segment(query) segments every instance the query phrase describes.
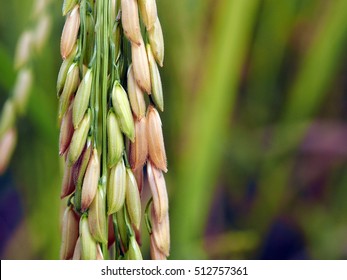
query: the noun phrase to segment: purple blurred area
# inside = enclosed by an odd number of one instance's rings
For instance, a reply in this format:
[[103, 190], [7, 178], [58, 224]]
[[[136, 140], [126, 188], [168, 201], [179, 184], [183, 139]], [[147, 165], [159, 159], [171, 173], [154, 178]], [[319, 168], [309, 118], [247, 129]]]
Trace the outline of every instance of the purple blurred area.
[[[270, 223], [261, 236], [251, 236], [246, 240], [242, 240], [242, 235], [247, 236], [248, 233], [241, 230], [246, 227], [244, 222], [250, 213], [258, 193], [258, 180], [257, 176], [258, 170], [254, 171], [253, 176], [248, 177], [245, 190], [238, 194], [231, 191], [235, 186], [231, 183], [220, 182], [214, 198], [205, 233], [206, 237], [205, 248], [215, 258], [245, 258], [270, 260], [279, 259], [289, 260], [294, 259], [314, 259], [308, 248], [312, 245], [300, 221], [301, 218], [295, 208], [300, 209], [304, 204], [308, 208], [323, 207], [327, 214], [331, 209], [332, 194], [336, 188], [331, 182], [331, 176], [347, 166], [347, 125], [343, 123], [320, 121], [316, 121], [308, 127], [296, 153], [292, 170], [288, 193], [295, 192], [295, 199], [289, 205], [271, 219]], [[247, 245], [243, 248], [238, 248], [238, 244], [255, 242], [258, 249], [254, 253]], [[347, 256], [347, 244], [341, 244], [342, 255]], [[229, 237], [225, 232], [230, 232]], [[220, 247], [217, 251], [215, 246]], [[254, 228], [255, 232], [259, 229]], [[244, 252], [240, 254], [239, 250]]]
[[6, 174], [0, 177], [0, 232], [0, 258], [3, 259], [5, 250], [8, 242], [11, 238], [17, 227], [20, 223], [23, 216], [23, 210], [20, 199], [20, 195], [13, 186], [14, 184], [11, 176], [11, 172], [7, 172]]

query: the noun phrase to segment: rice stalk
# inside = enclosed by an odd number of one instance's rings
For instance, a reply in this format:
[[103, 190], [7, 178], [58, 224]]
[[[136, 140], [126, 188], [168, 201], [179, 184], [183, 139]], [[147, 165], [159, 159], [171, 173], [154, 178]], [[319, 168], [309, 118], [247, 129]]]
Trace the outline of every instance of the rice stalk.
[[[66, 161], [61, 197], [68, 197], [68, 209], [72, 209], [80, 217], [79, 234], [69, 252], [69, 258], [78, 259], [109, 259], [111, 250], [113, 259], [143, 259], [140, 247], [140, 230], [142, 217], [141, 200], [141, 191], [144, 185], [144, 166], [148, 163], [152, 174], [150, 183], [155, 203], [153, 219], [157, 252], [151, 255], [155, 258], [166, 258], [169, 254], [170, 240], [168, 232], [169, 224], [167, 191], [162, 171], [167, 171], [165, 151], [160, 118], [156, 108], [163, 111], [163, 93], [158, 65], [163, 65], [163, 40], [155, 1], [81, 0], [82, 1], [64, 0], [62, 11], [66, 18], [61, 40], [61, 56], [63, 60], [57, 80], [57, 94], [60, 106], [58, 118], [61, 126], [59, 153]], [[142, 31], [138, 8], [141, 8], [141, 18], [145, 27]], [[150, 35], [152, 43], [145, 45]]]

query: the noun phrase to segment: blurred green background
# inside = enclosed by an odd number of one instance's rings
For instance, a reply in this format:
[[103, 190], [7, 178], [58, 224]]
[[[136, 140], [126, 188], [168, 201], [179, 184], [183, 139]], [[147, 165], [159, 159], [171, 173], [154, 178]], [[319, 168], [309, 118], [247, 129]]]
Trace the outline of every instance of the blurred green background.
[[[166, 176], [170, 200], [171, 240], [171, 259], [347, 259], [347, 69], [347, 0], [196, 0], [158, 1], [158, 9], [165, 40], [165, 62], [161, 72], [165, 96], [165, 112], [161, 114], [168, 158], [169, 171]], [[61, 14], [62, 1], [52, 1], [49, 10], [53, 22], [50, 36], [44, 51], [37, 55], [33, 61], [35, 79], [26, 116], [18, 120], [18, 143], [8, 171], [0, 179], [0, 258], [5, 259], [57, 259], [59, 255], [61, 202], [59, 197], [62, 174], [58, 154], [57, 100], [55, 91], [56, 79], [61, 62], [59, 51], [60, 36], [64, 20]], [[35, 24], [31, 16], [33, 0], [1, 0], [0, 19], [0, 105], [4, 103], [14, 84], [16, 73], [12, 68], [16, 43], [21, 32], [31, 24]], [[143, 251], [148, 255], [148, 241], [144, 237]]]

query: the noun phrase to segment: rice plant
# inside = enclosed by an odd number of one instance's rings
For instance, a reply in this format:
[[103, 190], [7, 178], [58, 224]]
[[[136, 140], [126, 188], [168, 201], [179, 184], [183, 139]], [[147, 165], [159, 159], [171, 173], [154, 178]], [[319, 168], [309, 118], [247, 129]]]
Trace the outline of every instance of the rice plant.
[[154, 206], [147, 207], [148, 231], [151, 235], [151, 256], [155, 259], [165, 259], [169, 254], [170, 240], [168, 216], [168, 202], [165, 182], [162, 172], [167, 172], [167, 167], [164, 143], [161, 128], [161, 121], [156, 107], [163, 111], [163, 92], [157, 63], [163, 66], [164, 52], [164, 43], [155, 1], [142, 1], [130, 0], [71, 1], [65, 0], [63, 6], [63, 14], [67, 18], [62, 32], [60, 49], [63, 62], [58, 76], [57, 91], [59, 98], [59, 111], [58, 116], [61, 123], [59, 154], [66, 160], [61, 198], [69, 197], [63, 220], [61, 259], [79, 258], [84, 259], [142, 259], [140, 248], [140, 229], [142, 217], [141, 200], [144, 167], [147, 163]]
[[209, 0], [194, 1], [92, 0], [51, 1], [46, 0], [4, 1], [0, 13], [0, 173], [0, 219], [1, 229], [0, 255], [4, 258], [45, 259], [228, 259], [345, 258], [346, 226], [346, 152], [345, 136], [346, 66], [347, 2], [342, 0], [331, 1]]

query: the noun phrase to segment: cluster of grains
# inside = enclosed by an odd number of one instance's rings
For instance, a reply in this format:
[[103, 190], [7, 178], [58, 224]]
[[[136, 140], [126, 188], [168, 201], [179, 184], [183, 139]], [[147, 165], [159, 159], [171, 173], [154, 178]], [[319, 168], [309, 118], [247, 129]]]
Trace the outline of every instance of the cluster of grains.
[[[66, 17], [61, 39], [61, 55], [63, 59], [57, 82], [57, 91], [59, 99], [59, 118], [61, 125], [59, 145], [59, 153], [65, 160], [65, 167], [61, 193], [61, 198], [69, 197], [63, 220], [61, 254], [61, 259], [142, 259], [140, 248], [140, 229], [142, 217], [141, 200], [144, 174], [146, 170], [152, 197], [151, 201], [151, 219], [146, 219], [147, 228], [151, 236], [151, 258], [156, 259], [165, 259], [169, 255], [170, 243], [168, 205], [168, 197], [163, 172], [168, 171], [160, 117], [157, 108], [163, 112], [163, 94], [158, 65], [163, 66], [164, 50], [163, 35], [158, 17], [155, 0], [64, 0], [63, 13]], [[145, 27], [141, 28], [139, 12]]]
[[49, 34], [51, 23], [51, 19], [47, 11], [50, 0], [36, 0], [32, 15], [33, 24], [22, 33], [18, 41], [15, 55], [14, 64], [15, 69], [17, 72], [17, 77], [11, 94], [4, 104], [0, 120], [0, 175], [4, 173], [8, 165], [15, 147], [17, 139], [17, 130], [15, 126], [17, 119], [25, 113], [30, 92], [33, 80], [32, 62], [36, 55], [41, 52]]

